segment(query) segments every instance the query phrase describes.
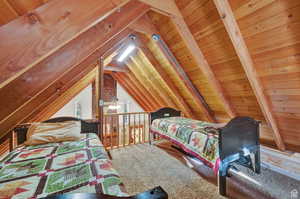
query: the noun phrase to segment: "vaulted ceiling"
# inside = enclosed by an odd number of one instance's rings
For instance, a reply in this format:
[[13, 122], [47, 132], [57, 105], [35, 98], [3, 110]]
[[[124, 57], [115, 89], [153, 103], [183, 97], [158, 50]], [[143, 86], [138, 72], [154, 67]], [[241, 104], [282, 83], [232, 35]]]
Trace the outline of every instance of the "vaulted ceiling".
[[[112, 75], [146, 111], [152, 111], [165, 106], [181, 109], [186, 117], [215, 122], [225, 122], [236, 116], [249, 116], [262, 121], [261, 142], [285, 150], [300, 151], [300, 117], [299, 112], [300, 86], [299, 63], [300, 41], [300, 0], [169, 0], [165, 1], [151, 0], [87, 0], [83, 1], [59, 0], [0, 0], [0, 107], [0, 127], [2, 136], [16, 125], [22, 122], [41, 120], [48, 117], [77, 93], [97, 78], [96, 68], [100, 56], [106, 55], [104, 71]], [[136, 52], [122, 64], [115, 62], [116, 55], [130, 39], [130, 35], [135, 35]], [[158, 41], [153, 38], [153, 34], [161, 36]]]

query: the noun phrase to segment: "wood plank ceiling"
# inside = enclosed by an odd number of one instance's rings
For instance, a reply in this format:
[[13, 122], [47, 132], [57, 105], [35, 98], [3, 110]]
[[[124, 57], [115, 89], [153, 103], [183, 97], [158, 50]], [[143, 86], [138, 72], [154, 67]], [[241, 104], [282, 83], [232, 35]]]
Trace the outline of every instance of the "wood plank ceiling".
[[[93, 80], [97, 59], [107, 51], [110, 56], [106, 59], [107, 70], [147, 112], [166, 106], [181, 109], [185, 116], [201, 120], [224, 122], [235, 116], [248, 116], [263, 121], [261, 137], [262, 143], [275, 146], [282, 150], [300, 151], [300, 113], [299, 109], [300, 89], [299, 61], [300, 43], [300, 0], [216, 0], [212, 1], [202, 0], [166, 0], [162, 2], [155, 0], [107, 0], [103, 1], [89, 0], [91, 4], [84, 7], [89, 10], [88, 6], [93, 6], [93, 13], [80, 8], [80, 2], [70, 5], [67, 17], [65, 9], [60, 9], [56, 16], [50, 15], [54, 7], [67, 4], [68, 0], [0, 0], [0, 64], [0, 99], [0, 119], [1, 137], [18, 123], [45, 119], [51, 115], [49, 110], [55, 110], [67, 101]], [[121, 44], [128, 41], [128, 34], [134, 34], [136, 38], [137, 51], [119, 67], [114, 61], [120, 51]], [[162, 48], [161, 44], [152, 39], [152, 34], [158, 34], [168, 47], [169, 52]], [[29, 48], [27, 43], [34, 39], [40, 41], [42, 45], [33, 45]], [[37, 32], [31, 33], [42, 28], [49, 30], [44, 36]], [[31, 28], [22, 34], [17, 31], [24, 29], [29, 22]], [[64, 16], [61, 23], [42, 20], [54, 20]], [[8, 46], [19, 44], [20, 49], [14, 48], [7, 50]], [[23, 35], [22, 41], [9, 41]], [[199, 101], [195, 92], [199, 92], [203, 101]], [[81, 17], [77, 16], [80, 12], [89, 14]], [[61, 35], [54, 40], [55, 35]], [[56, 29], [49, 29], [53, 25]], [[14, 34], [7, 34], [13, 30]], [[173, 54], [176, 60], [172, 59]]]

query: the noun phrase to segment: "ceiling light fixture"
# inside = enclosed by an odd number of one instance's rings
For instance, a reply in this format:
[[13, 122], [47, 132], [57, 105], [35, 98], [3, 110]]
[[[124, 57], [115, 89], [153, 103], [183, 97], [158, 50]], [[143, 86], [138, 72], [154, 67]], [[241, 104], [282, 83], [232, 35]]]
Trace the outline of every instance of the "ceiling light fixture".
[[118, 62], [122, 62], [131, 52], [134, 52], [132, 51], [136, 48], [135, 45], [129, 45], [126, 49], [117, 60]]

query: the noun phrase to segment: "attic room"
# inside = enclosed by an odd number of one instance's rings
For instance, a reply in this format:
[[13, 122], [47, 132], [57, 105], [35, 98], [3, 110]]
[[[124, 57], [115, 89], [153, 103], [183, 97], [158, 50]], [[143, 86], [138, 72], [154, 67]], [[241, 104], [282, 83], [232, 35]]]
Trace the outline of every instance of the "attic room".
[[100, 0], [0, 0], [0, 199], [50, 198], [157, 199], [218, 199], [224, 198], [247, 199], [300, 199], [300, 19], [300, 0]]

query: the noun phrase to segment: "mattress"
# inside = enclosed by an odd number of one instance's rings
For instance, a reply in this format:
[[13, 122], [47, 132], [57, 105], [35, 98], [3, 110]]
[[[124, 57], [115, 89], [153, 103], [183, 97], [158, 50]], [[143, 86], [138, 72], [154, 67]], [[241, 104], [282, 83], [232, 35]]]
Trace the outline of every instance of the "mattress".
[[201, 160], [208, 166], [214, 169], [215, 173], [218, 171], [220, 162], [219, 156], [218, 137], [219, 129], [213, 128], [214, 124], [202, 121], [194, 120], [182, 117], [170, 117], [166, 118], [155, 119], [152, 123], [151, 126], [151, 133], [160, 135], [161, 137], [169, 140], [177, 145], [185, 151]]
[[99, 140], [96, 134], [90, 133], [88, 134], [82, 134], [81, 140], [76, 142], [69, 142], [55, 143], [33, 146], [22, 146], [15, 149], [0, 161], [0, 198], [20, 199], [31, 198], [42, 198], [53, 194], [72, 193], [101, 193], [118, 196], [127, 196], [126, 192], [118, 174], [112, 165], [102, 144]]

